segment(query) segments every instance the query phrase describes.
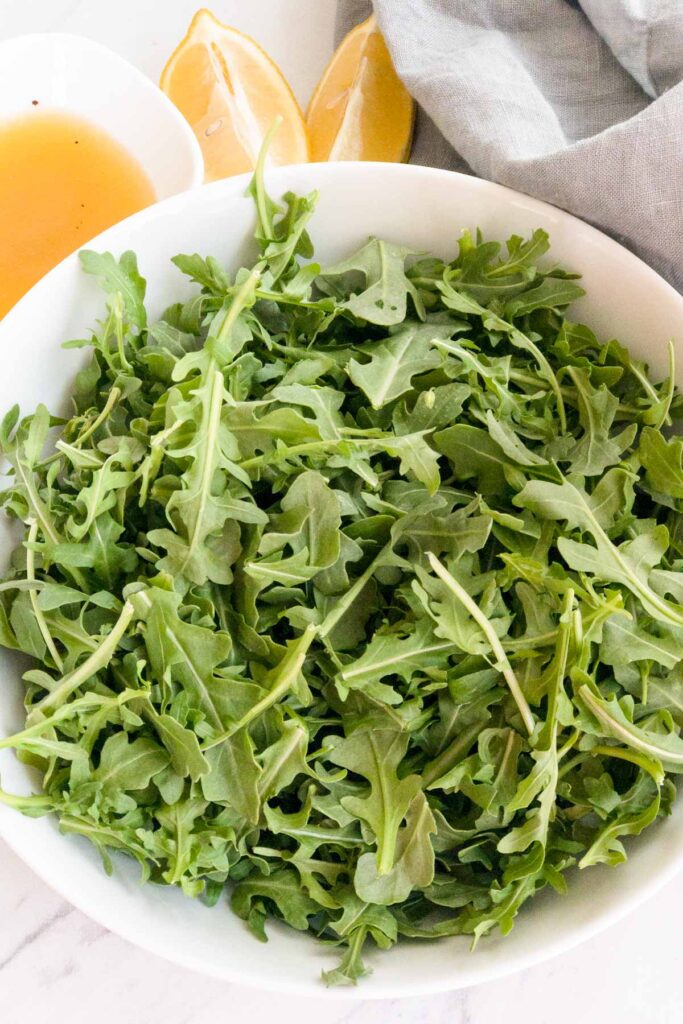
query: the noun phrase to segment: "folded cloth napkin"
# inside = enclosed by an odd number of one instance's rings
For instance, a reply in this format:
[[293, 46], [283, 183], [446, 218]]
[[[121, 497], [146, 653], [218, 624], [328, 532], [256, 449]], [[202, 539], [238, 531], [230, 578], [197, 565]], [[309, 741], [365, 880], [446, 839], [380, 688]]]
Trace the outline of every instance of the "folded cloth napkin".
[[[494, 180], [566, 209], [620, 239], [683, 292], [683, 2], [679, 0], [579, 0], [508, 0], [374, 0], [374, 10], [400, 76], [421, 107], [411, 162], [452, 168]], [[371, 11], [365, 0], [340, 0], [337, 28], [340, 36]]]

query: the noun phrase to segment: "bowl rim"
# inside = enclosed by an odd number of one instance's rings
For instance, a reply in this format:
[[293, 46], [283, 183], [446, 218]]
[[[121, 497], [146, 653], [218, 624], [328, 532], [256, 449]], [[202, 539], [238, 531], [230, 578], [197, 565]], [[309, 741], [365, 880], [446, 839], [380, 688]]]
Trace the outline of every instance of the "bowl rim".
[[[14, 50], [31, 52], [31, 48], [43, 44], [62, 48], [66, 54], [70, 48], [88, 50], [117, 66], [121, 75], [125, 75], [135, 86], [138, 91], [143, 91], [150, 99], [163, 109], [172, 124], [176, 136], [168, 141], [171, 147], [183, 145], [190, 160], [190, 171], [183, 191], [193, 190], [204, 183], [204, 161], [200, 145], [191, 127], [180, 111], [151, 77], [145, 74], [134, 64], [102, 42], [78, 33], [55, 31], [25, 33], [0, 40], [0, 61], [6, 60], [8, 55]], [[43, 110], [63, 109], [61, 105], [44, 104]], [[21, 114], [0, 114], [2, 120], [15, 118]], [[158, 201], [155, 206], [175, 196], [169, 196]]]
[[[189, 943], [183, 948], [163, 949], [119, 915], [116, 908], [103, 910], [80, 900], [77, 880], [70, 882], [44, 862], [35, 846], [13, 839], [10, 814], [0, 814], [0, 838], [50, 887], [85, 915], [142, 949], [204, 975], [262, 990], [317, 998], [367, 1000], [434, 995], [487, 982], [535, 966], [573, 948], [617, 923], [671, 881], [683, 868], [683, 846], [674, 857], [666, 854], [663, 867], [647, 877], [634, 889], [624, 889], [616, 904], [600, 910], [596, 916], [561, 932], [541, 948], [513, 952], [490, 966], [477, 966], [475, 955], [467, 976], [424, 981], [418, 978], [407, 981], [329, 990], [309, 984], [284, 979], [258, 978], [204, 963]], [[365, 175], [378, 175], [385, 178], [411, 178], [425, 186], [438, 180], [458, 183], [502, 201], [521, 197], [528, 210], [572, 228], [585, 238], [599, 242], [608, 255], [630, 264], [651, 287], [679, 306], [683, 323], [683, 297], [643, 260], [598, 229], [563, 210], [506, 186], [457, 172], [417, 165], [351, 161], [336, 163], [307, 163], [266, 170], [266, 185], [270, 191], [280, 196], [279, 180], [302, 173], [321, 178], [320, 187], [333, 188], [336, 174], [362, 180]], [[126, 234], [133, 220], [137, 226], [171, 215], [186, 204], [222, 194], [226, 202], [244, 196], [252, 173], [206, 184], [199, 189], [169, 197], [112, 226], [88, 242], [88, 247], [120, 251], [126, 247]], [[15, 315], [33, 301], [47, 279], [58, 273], [64, 265], [77, 260], [77, 253], [72, 253], [29, 290], [0, 322], [0, 336], [12, 328]]]

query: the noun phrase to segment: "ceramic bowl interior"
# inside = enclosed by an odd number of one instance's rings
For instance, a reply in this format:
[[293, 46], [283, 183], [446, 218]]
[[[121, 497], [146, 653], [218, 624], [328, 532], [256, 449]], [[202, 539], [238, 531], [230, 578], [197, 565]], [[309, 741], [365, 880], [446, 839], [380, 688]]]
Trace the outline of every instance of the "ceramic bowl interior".
[[[442, 171], [399, 165], [341, 163], [284, 168], [268, 175], [270, 192], [320, 190], [320, 201], [310, 229], [321, 261], [337, 259], [372, 235], [445, 256], [454, 254], [461, 229], [480, 227], [488, 238], [502, 239], [543, 227], [551, 234], [553, 259], [583, 272], [587, 295], [570, 312], [593, 326], [602, 340], [617, 336], [662, 375], [666, 372], [666, 341], [675, 337], [683, 366], [683, 299], [638, 259], [604, 235], [556, 209], [490, 183]], [[271, 925], [269, 944], [258, 944], [223, 903], [211, 910], [173, 890], [140, 885], [135, 867], [118, 857], [113, 878], [105, 877], [95, 850], [79, 837], [60, 835], [52, 818], [28, 819], [0, 805], [0, 834], [39, 875], [83, 911], [132, 941], [175, 962], [233, 981], [308, 995], [325, 993], [318, 975], [335, 961], [335, 954], [304, 935]], [[355, 990], [333, 990], [334, 997], [364, 998], [415, 995], [467, 986], [525, 967], [569, 948], [619, 918], [672, 876], [683, 862], [683, 805], [668, 820], [629, 844], [629, 862], [617, 868], [597, 867], [572, 877], [568, 896], [542, 895], [522, 912], [511, 935], [486, 939], [473, 954], [464, 938], [424, 944], [407, 943], [369, 957], [375, 973]], [[192, 290], [168, 258], [179, 252], [214, 254], [233, 269], [253, 256], [254, 213], [242, 178], [217, 183], [151, 207], [106, 232], [92, 245], [118, 253], [130, 247], [137, 252], [142, 273], [147, 277], [149, 306], [153, 315]], [[58, 347], [62, 340], [80, 336], [102, 311], [102, 299], [94, 282], [82, 274], [73, 255], [37, 284], [0, 325], [0, 350], [7, 371], [0, 376], [0, 414], [16, 401], [28, 412], [41, 400], [54, 410], [66, 409], [67, 396], [84, 354]], [[16, 660], [0, 654], [0, 736], [22, 726], [22, 685]], [[1, 784], [9, 791], [29, 792], [34, 784], [26, 767], [5, 750], [0, 755]], [[0, 562], [6, 562], [14, 536], [6, 521], [0, 519]]]

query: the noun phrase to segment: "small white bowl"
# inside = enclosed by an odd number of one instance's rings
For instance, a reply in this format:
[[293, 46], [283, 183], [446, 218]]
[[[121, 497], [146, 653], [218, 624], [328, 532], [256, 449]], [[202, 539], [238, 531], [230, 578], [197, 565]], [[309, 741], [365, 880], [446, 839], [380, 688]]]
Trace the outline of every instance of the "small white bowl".
[[127, 61], [99, 43], [72, 34], [44, 33], [13, 38], [0, 43], [0, 123], [36, 109], [42, 111], [59, 109], [91, 121], [123, 145], [145, 170], [159, 200], [202, 184], [204, 173], [202, 154], [192, 130], [175, 106], [153, 82]]
[[[589, 323], [603, 340], [616, 336], [661, 377], [667, 372], [667, 339], [676, 338], [679, 368], [683, 366], [683, 298], [639, 259], [602, 233], [561, 211], [512, 190], [468, 176], [423, 167], [394, 164], [340, 162], [279, 168], [268, 174], [267, 186], [274, 198], [291, 189], [302, 194], [318, 188], [321, 196], [309, 229], [321, 262], [338, 260], [373, 234], [415, 249], [453, 256], [461, 229], [480, 227], [487, 238], [502, 239], [540, 227], [550, 232], [552, 259], [582, 272], [587, 295], [572, 307], [572, 315]], [[305, 995], [325, 994], [318, 973], [335, 965], [336, 952], [285, 926], [270, 925], [268, 945], [257, 942], [223, 902], [211, 909], [173, 889], [139, 884], [139, 868], [129, 860], [114, 855], [114, 877], [106, 877], [95, 849], [80, 837], [60, 835], [54, 818], [29, 819], [0, 804], [0, 835], [50, 885], [87, 914], [131, 941], [171, 961], [232, 982]], [[600, 866], [572, 874], [567, 896], [542, 893], [524, 909], [510, 935], [487, 937], [472, 954], [465, 936], [424, 944], [405, 942], [384, 953], [370, 948], [367, 959], [376, 972], [355, 988], [330, 990], [330, 999], [416, 996], [469, 986], [525, 968], [576, 945], [616, 921], [663, 885], [683, 866], [683, 799], [679, 799], [671, 816], [628, 844], [628, 862], [614, 869]], [[194, 290], [169, 259], [178, 252], [212, 254], [233, 270], [255, 256], [253, 202], [245, 196], [248, 175], [214, 183], [148, 208], [101, 234], [88, 247], [120, 253], [130, 248], [137, 252], [152, 318]], [[12, 354], [0, 381], [0, 416], [17, 401], [26, 414], [43, 400], [54, 412], [66, 411], [74, 377], [87, 358], [83, 350], [59, 348], [65, 338], [83, 337], [105, 305], [96, 281], [82, 273], [75, 253], [42, 279], [0, 323], [0, 351]], [[20, 666], [8, 651], [0, 651], [0, 737], [20, 729], [25, 722]], [[4, 790], [25, 793], [38, 789], [37, 777], [8, 750], [0, 750], [0, 776]], [[18, 534], [0, 515], [0, 570], [4, 569]]]

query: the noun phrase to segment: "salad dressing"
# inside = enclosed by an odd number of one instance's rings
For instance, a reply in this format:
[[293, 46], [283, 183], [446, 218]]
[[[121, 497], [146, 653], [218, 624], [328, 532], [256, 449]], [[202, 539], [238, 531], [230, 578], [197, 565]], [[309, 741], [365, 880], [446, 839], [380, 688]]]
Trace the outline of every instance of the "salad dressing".
[[4, 315], [27, 290], [64, 257], [87, 242], [101, 231], [155, 201], [154, 189], [144, 170], [133, 156], [109, 134], [85, 119], [64, 112], [36, 110], [0, 125], [0, 318]]

